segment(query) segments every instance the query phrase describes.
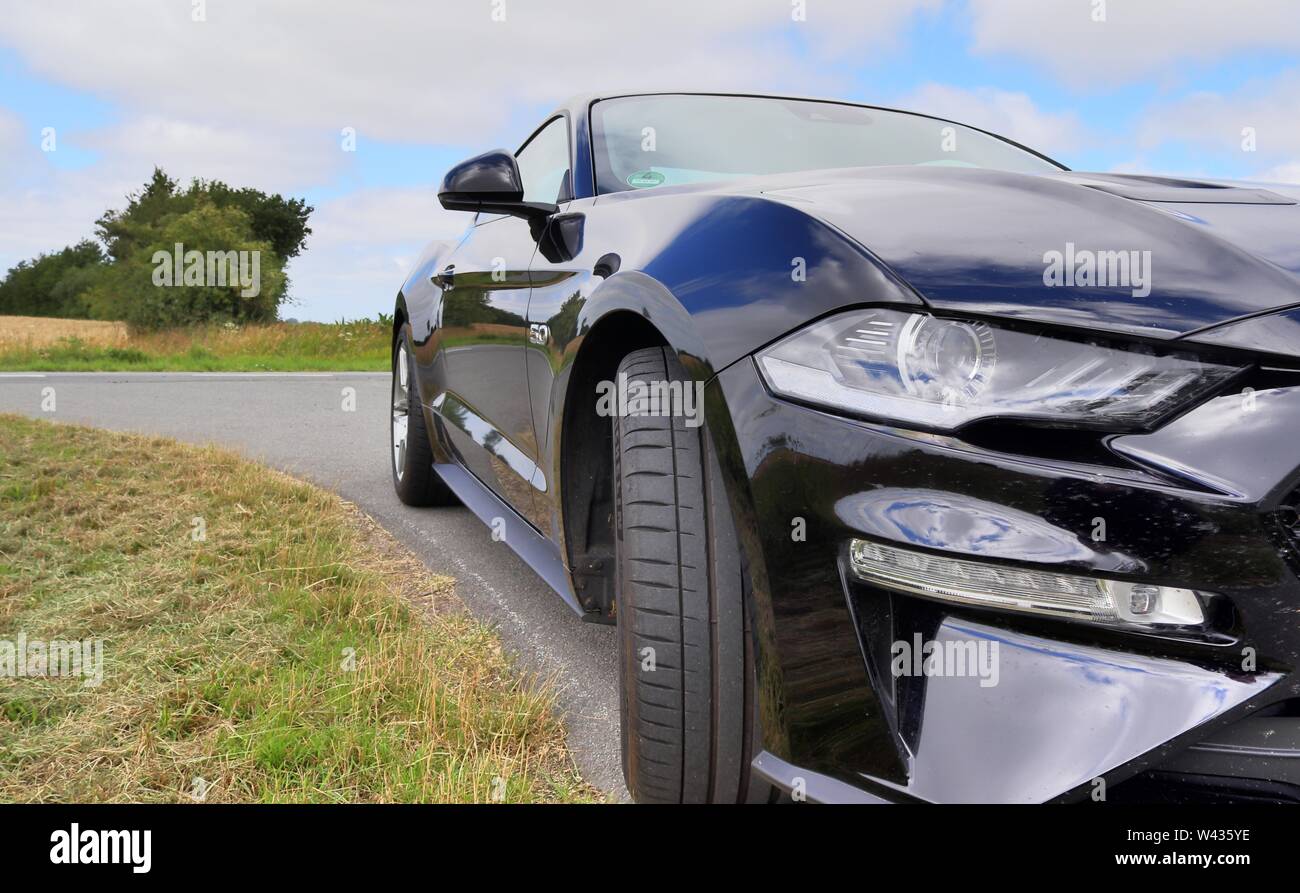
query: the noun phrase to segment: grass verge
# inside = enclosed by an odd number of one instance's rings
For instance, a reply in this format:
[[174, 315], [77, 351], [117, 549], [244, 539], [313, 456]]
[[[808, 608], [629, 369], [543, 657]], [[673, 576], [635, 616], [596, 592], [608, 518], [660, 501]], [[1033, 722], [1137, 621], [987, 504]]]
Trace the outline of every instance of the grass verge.
[[0, 316], [0, 371], [388, 371], [390, 360], [391, 325], [383, 321], [365, 320], [335, 323], [279, 323], [239, 326], [202, 326], [154, 332], [129, 332], [123, 327], [94, 330], [87, 321], [51, 319]]
[[461, 611], [447, 578], [436, 578], [356, 508], [327, 492], [215, 449], [0, 415], [0, 641], [101, 640], [104, 672], [98, 686], [69, 676], [0, 677], [0, 801], [559, 801], [599, 799], [574, 771], [548, 689], [513, 671], [493, 633]]

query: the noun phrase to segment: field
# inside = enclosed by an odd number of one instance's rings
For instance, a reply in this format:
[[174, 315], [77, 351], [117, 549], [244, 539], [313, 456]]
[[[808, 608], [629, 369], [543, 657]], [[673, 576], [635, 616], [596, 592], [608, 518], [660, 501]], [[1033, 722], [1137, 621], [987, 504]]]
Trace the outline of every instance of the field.
[[334, 323], [279, 323], [239, 326], [208, 326], [150, 332], [130, 332], [121, 323], [47, 318], [0, 316], [0, 371], [388, 371], [391, 324], [385, 321], [362, 320]]
[[[548, 686], [521, 676], [503, 654], [496, 635], [465, 613], [449, 579], [435, 577], [362, 513], [338, 497], [215, 448], [196, 448], [168, 441], [0, 415], [0, 801], [354, 802], [359, 801], [509, 802], [600, 799], [575, 773]], [[98, 643], [100, 672], [88, 657], [80, 675], [14, 670], [18, 641], [55, 653], [54, 642]]]
[[75, 339], [88, 346], [119, 346], [126, 343], [128, 336], [125, 324], [119, 322], [15, 316], [0, 316], [0, 353], [17, 348], [49, 348], [63, 339]]

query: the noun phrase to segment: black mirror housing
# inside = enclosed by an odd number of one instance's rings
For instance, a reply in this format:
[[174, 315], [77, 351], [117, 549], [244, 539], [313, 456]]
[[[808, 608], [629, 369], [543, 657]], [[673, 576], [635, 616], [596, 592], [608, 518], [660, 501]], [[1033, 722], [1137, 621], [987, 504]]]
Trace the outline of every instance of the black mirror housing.
[[438, 193], [440, 202], [445, 209], [511, 215], [531, 219], [544, 218], [558, 211], [557, 205], [524, 201], [522, 183], [516, 160], [510, 152], [498, 149], [471, 158], [454, 166], [445, 176]]

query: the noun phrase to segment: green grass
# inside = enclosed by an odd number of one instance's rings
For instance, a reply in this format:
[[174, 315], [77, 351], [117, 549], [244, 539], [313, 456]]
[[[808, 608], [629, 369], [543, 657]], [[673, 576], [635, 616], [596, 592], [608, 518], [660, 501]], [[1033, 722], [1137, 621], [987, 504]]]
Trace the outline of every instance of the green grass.
[[[131, 333], [124, 344], [105, 345], [71, 337], [47, 338], [38, 343], [31, 339], [0, 341], [0, 371], [389, 371], [391, 322], [363, 320], [331, 324], [312, 323], [253, 325], [238, 327], [211, 326], [156, 332]], [[45, 334], [56, 333], [63, 321], [51, 320]]]
[[[104, 654], [103, 682], [90, 688], [74, 677], [0, 678], [0, 801], [34, 801], [251, 801], [562, 801], [599, 799], [575, 774], [548, 688], [515, 672], [492, 632], [463, 613], [446, 578], [436, 578], [356, 509], [337, 497], [219, 450], [188, 447], [169, 441], [0, 416], [0, 640], [101, 640]], [[203, 518], [206, 539], [194, 540], [194, 518]]]

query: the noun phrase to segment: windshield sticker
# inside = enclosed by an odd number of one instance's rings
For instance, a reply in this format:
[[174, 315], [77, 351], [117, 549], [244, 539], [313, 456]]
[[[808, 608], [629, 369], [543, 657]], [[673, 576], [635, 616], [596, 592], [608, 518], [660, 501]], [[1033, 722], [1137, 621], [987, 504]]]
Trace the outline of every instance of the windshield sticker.
[[666, 178], [664, 174], [653, 170], [642, 170], [634, 173], [628, 176], [626, 180], [627, 184], [635, 188], [648, 188], [662, 185]]

